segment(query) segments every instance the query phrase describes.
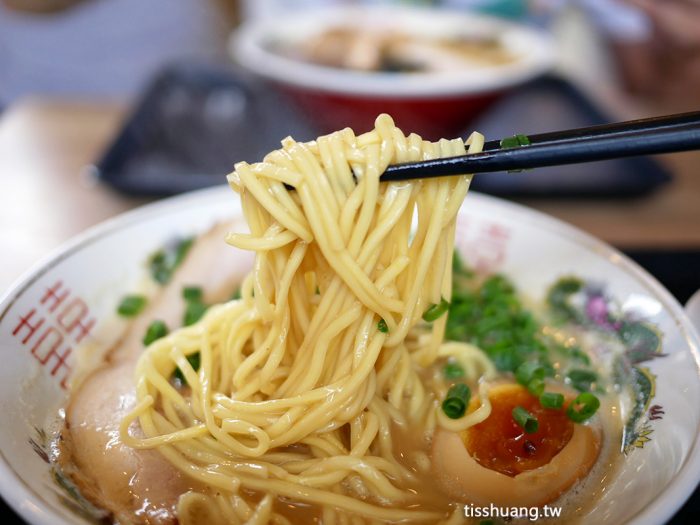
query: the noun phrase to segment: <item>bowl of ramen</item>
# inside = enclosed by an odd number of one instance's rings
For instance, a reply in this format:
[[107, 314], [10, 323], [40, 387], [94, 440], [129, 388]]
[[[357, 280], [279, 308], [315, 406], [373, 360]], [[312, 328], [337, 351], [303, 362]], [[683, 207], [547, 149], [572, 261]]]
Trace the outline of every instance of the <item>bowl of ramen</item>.
[[244, 23], [231, 39], [231, 52], [236, 62], [277, 86], [326, 133], [347, 125], [355, 129], [369, 129], [380, 112], [391, 113], [398, 125], [415, 131], [432, 140], [461, 133], [471, 120], [505, 92], [548, 71], [554, 63], [554, 46], [548, 36], [535, 29], [489, 16], [466, 12], [401, 6], [377, 6], [373, 7], [343, 7], [315, 10]]
[[677, 301], [650, 276], [614, 249], [563, 223], [517, 205], [478, 194], [467, 194], [470, 176], [381, 184], [378, 176], [388, 164], [480, 151], [484, 136], [432, 143], [402, 132], [383, 114], [371, 131], [356, 135], [349, 128], [304, 144], [289, 138], [257, 164], [237, 163], [226, 187], [209, 189], [149, 205], [89, 230], [29, 272], [0, 302], [0, 342], [4, 357], [0, 385], [4, 421], [0, 429], [0, 488], [3, 496], [29, 523], [287, 524], [328, 523], [527, 523], [539, 518], [552, 522], [657, 524], [667, 520], [690, 494], [700, 478], [699, 338]]

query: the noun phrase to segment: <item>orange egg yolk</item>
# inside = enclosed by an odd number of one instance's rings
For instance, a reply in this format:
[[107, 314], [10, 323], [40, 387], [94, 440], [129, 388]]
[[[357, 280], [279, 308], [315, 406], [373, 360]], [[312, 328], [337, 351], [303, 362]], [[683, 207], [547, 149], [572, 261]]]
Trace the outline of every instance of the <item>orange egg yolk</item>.
[[[463, 432], [463, 440], [467, 449], [473, 458], [484, 467], [512, 477], [524, 472], [548, 464], [556, 454], [562, 450], [572, 437], [574, 425], [566, 416], [566, 405], [561, 409], [548, 409], [541, 406], [538, 399], [524, 388], [513, 384], [512, 388], [498, 389], [489, 396], [492, 407], [491, 413], [487, 419]], [[512, 411], [517, 406], [523, 407], [538, 420], [538, 428], [536, 432], [529, 434], [513, 420]]]

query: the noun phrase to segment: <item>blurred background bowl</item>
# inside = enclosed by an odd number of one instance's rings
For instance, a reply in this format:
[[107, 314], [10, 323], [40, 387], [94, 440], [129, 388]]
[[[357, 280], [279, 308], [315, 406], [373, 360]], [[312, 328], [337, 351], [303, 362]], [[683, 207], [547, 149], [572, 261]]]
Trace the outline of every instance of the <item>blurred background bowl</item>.
[[[387, 112], [393, 116], [398, 125], [432, 139], [455, 134], [502, 95], [550, 70], [555, 62], [554, 45], [548, 36], [535, 29], [489, 16], [462, 11], [434, 10], [401, 6], [378, 6], [374, 7], [342, 7], [307, 11], [297, 15], [262, 19], [244, 23], [231, 37], [230, 49], [235, 61], [251, 72], [268, 80], [286, 94], [325, 132], [348, 126], [358, 130], [370, 129], [378, 113]], [[320, 65], [279, 51], [300, 46], [309, 39], [338, 27], [370, 30], [375, 34], [399, 33], [408, 37], [493, 39], [514, 58], [507, 63], [470, 66], [438, 71], [367, 71]]]

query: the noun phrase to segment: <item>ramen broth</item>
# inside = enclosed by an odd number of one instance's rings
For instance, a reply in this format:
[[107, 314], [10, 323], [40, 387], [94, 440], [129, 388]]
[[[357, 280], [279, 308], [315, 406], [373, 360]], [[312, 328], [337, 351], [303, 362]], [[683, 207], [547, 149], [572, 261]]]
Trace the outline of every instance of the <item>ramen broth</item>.
[[[599, 412], [603, 429], [603, 444], [599, 458], [587, 476], [560, 498], [548, 505], [561, 507], [562, 513], [557, 523], [574, 523], [594, 507], [599, 495], [604, 492], [606, 483], [621, 464], [620, 444], [622, 427], [616, 396], [608, 395], [603, 398], [603, 408]], [[116, 519], [161, 523], [167, 523], [176, 521], [175, 503], [182, 492], [194, 491], [213, 495], [216, 491], [193, 481], [176, 472], [167, 475], [176, 477], [175, 489], [166, 495], [165, 502], [159, 507], [146, 497], [135, 508], [118, 510], [110, 507], [92, 487], [92, 480], [82, 477], [80, 466], [75, 460], [75, 444], [72, 440], [70, 428], [66, 427], [57, 436], [53, 460], [60, 469], [97, 508], [108, 508]], [[412, 508], [441, 508], [445, 518], [469, 502], [456, 502], [437, 487], [431, 465], [431, 434], [425, 428], [394, 422], [392, 426], [392, 437], [396, 459], [413, 473], [414, 480], [405, 486], [415, 497], [406, 504]], [[275, 507], [293, 523], [322, 523], [322, 507], [284, 497], [277, 497]], [[110, 488], [118, 491], [127, 490], [137, 501], [150, 487], [143, 484], [162, 484], [163, 471], [149, 472], [138, 471], [129, 476], [125, 487], [122, 479], [114, 478], [109, 481], [118, 485]], [[435, 392], [445, 392], [450, 384], [444, 377], [445, 361], [441, 361], [421, 371], [421, 376], [427, 388]], [[556, 334], [560, 340], [570, 339], [572, 335], [546, 326], [545, 331]], [[264, 495], [254, 491], [246, 491], [251, 501], [259, 501]], [[301, 445], [294, 445], [279, 452], [292, 454], [300, 450]], [[234, 289], [228, 285], [215, 295], [226, 296]], [[105, 366], [110, 366], [116, 356], [108, 353]], [[356, 493], [357, 498], [372, 499], [371, 494]], [[555, 362], [555, 368], [566, 368], [565, 361]], [[515, 524], [529, 522], [526, 517], [511, 522]], [[477, 391], [478, 385], [472, 382], [472, 390]], [[529, 306], [534, 308], [535, 301], [528, 301]], [[118, 414], [112, 414], [113, 420], [117, 422]], [[152, 314], [158, 316], [163, 312], [157, 311]], [[347, 440], [344, 445], [349, 448], [350, 444]], [[119, 347], [111, 351], [119, 353]], [[137, 323], [135, 329], [141, 329]]]
[[[601, 424], [604, 429], [603, 444], [599, 458], [588, 475], [559, 499], [548, 505], [562, 508], [561, 517], [555, 520], [540, 518], [542, 522], [577, 523], [580, 517], [591, 510], [600, 496], [605, 490], [606, 483], [614, 474], [621, 464], [620, 443], [622, 427], [615, 396], [606, 396], [604, 400], [604, 407], [600, 412]], [[414, 482], [405, 487], [415, 494], [415, 499], [406, 503], [414, 508], [428, 507], [443, 509], [445, 518], [469, 502], [455, 502], [437, 487], [430, 463], [430, 434], [423, 428], [394, 423], [392, 436], [397, 459], [414, 473]], [[176, 521], [175, 503], [180, 494], [190, 490], [210, 494], [215, 492], [211, 488], [195, 483], [178, 473], [174, 473], [180, 490], [168, 494], [169, 504], [157, 508], [146, 497], [135, 509], [123, 509], [123, 514], [112, 514], [118, 519], [160, 523], [167, 523]], [[91, 490], [91, 481], [81, 477], [73, 456], [75, 444], [71, 442], [70, 432], [65, 429], [56, 436], [55, 454], [52, 459], [60, 469], [97, 508], [108, 507], [98, 494]], [[322, 509], [312, 504], [283, 497], [276, 497], [276, 509], [294, 523], [322, 523]], [[140, 476], [147, 473], [139, 472], [129, 478], [127, 486], [112, 487], [119, 490], [127, 489], [135, 496], [141, 492], [139, 485], [145, 482], [162, 484], [162, 472], [153, 472], [154, 476]], [[421, 372], [428, 385], [435, 385], [437, 390], [446, 390], [442, 373], [443, 363], [439, 363]], [[253, 491], [247, 491], [251, 501], [259, 501], [264, 495]], [[530, 522], [526, 517], [510, 521], [515, 524]], [[294, 446], [280, 452], [294, 453], [299, 447]], [[371, 498], [371, 495], [358, 493], [358, 497]]]

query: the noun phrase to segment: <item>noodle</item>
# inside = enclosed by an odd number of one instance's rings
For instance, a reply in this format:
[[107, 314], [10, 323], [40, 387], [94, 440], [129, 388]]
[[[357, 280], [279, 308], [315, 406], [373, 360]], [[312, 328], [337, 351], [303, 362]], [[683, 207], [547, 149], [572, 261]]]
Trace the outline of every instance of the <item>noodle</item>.
[[[436, 394], [423, 383], [420, 370], [447, 356], [455, 357], [473, 378], [494, 373], [493, 367], [478, 349], [462, 343], [442, 343], [446, 314], [429, 325], [421, 320], [423, 311], [451, 295], [451, 268], [456, 214], [468, 190], [470, 176], [381, 184], [378, 178], [389, 164], [465, 154], [462, 140], [428, 142], [413, 134], [405, 137], [386, 114], [377, 118], [375, 130], [356, 137], [349, 128], [304, 144], [289, 139], [258, 164], [239, 163], [228, 180], [239, 194], [251, 234], [228, 234], [228, 244], [257, 252], [254, 268], [241, 287], [242, 299], [212, 307], [201, 321], [150, 344], [136, 367], [138, 405], [120, 424], [122, 441], [133, 448], [156, 448], [179, 470], [210, 488], [212, 492], [181, 495], [177, 512], [181, 523], [290, 523], [275, 507], [275, 497], [316, 505], [325, 523], [358, 523], [368, 521], [436, 521], [449, 518], [450, 509], [417, 505], [416, 492], [409, 489], [419, 471], [430, 468], [426, 453], [416, 455], [416, 471], [395, 457], [394, 426], [424, 429], [420, 439], [427, 442], [436, 424], [463, 429], [486, 418], [490, 408], [483, 383], [480, 392], [484, 405], [463, 419], [446, 422]], [[190, 388], [176, 388], [169, 379], [178, 366]], [[481, 151], [484, 137], [475, 133], [468, 139], [469, 152]], [[186, 358], [199, 351], [202, 365], [196, 371]], [[382, 320], [389, 331], [378, 329]]]

